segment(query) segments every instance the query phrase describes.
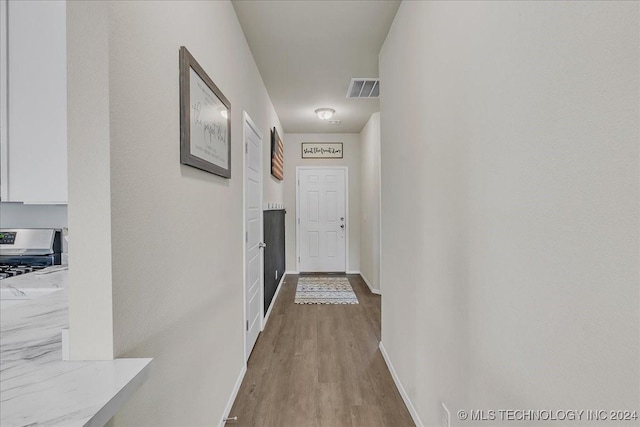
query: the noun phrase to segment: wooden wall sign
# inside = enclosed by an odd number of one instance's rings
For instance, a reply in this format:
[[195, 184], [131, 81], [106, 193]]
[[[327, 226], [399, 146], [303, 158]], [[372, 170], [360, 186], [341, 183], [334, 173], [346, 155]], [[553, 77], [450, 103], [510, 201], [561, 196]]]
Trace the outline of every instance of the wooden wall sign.
[[343, 143], [340, 142], [336, 143], [314, 143], [302, 142], [302, 158], [305, 159], [334, 158], [343, 158]]

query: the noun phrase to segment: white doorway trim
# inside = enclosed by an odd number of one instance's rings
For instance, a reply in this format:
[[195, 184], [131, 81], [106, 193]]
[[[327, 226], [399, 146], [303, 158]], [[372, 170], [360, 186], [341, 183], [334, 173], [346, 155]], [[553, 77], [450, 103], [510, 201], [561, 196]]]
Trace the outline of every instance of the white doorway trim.
[[9, 200], [8, 185], [8, 131], [7, 127], [8, 119], [8, 94], [7, 90], [8, 86], [7, 73], [8, 69], [7, 58], [8, 52], [7, 48], [8, 34], [8, 7], [7, 0], [0, 0], [0, 20], [2, 29], [0, 32], [0, 123], [0, 184], [0, 199], [4, 201]]
[[345, 170], [345, 213], [346, 217], [345, 224], [346, 229], [345, 238], [345, 272], [349, 272], [349, 251], [350, 219], [349, 206], [350, 202], [349, 189], [349, 170], [348, 166], [297, 166], [296, 169], [296, 271], [300, 272], [300, 207], [299, 203], [300, 199], [300, 171], [305, 170]]
[[382, 225], [382, 158], [381, 133], [379, 137], [377, 142], [378, 144], [377, 148], [379, 157], [378, 164], [378, 178], [377, 176], [378, 184], [378, 215], [379, 213], [378, 222], [378, 236], [379, 244], [378, 259], [376, 260], [378, 267], [378, 294], [382, 295]]
[[[242, 123], [243, 135], [242, 143], [244, 148], [243, 151], [243, 224], [241, 237], [243, 245], [243, 319], [242, 326], [244, 367], [246, 369], [249, 356], [247, 353], [247, 337], [248, 333], [247, 326], [248, 319], [247, 306], [247, 242], [246, 237], [248, 232], [247, 227], [247, 175], [246, 171], [247, 165], [247, 144], [246, 125], [250, 126], [260, 139], [260, 175], [261, 179], [260, 192], [260, 210], [262, 211], [263, 203], [263, 187], [262, 183], [263, 177], [263, 145], [264, 140], [262, 134], [252, 120], [246, 111], [243, 111], [243, 119]], [[264, 315], [264, 284], [263, 281], [258, 290], [260, 302], [259, 330], [263, 331]], [[264, 252], [260, 250], [260, 276], [262, 281], [264, 277]], [[260, 242], [263, 238], [263, 227], [262, 212], [260, 213]]]

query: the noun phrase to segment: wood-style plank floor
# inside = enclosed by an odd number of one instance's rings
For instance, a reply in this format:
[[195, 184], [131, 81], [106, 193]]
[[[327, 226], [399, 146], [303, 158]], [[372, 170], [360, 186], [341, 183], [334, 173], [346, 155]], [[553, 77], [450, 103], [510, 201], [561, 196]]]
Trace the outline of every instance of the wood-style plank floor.
[[260, 335], [248, 363], [248, 369], [230, 414], [238, 417], [238, 421], [228, 421], [225, 426], [296, 427], [336, 427], [415, 426], [387, 368], [378, 347], [380, 339], [380, 297], [371, 293], [358, 274], [347, 276], [359, 300], [358, 305], [303, 305], [294, 303], [298, 276], [288, 275], [283, 284], [265, 329]]

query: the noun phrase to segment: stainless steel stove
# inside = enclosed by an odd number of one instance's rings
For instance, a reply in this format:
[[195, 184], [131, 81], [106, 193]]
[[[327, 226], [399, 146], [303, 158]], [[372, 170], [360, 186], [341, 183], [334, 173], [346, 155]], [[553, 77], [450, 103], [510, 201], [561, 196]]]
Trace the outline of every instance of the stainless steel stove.
[[48, 266], [61, 264], [62, 240], [60, 230], [50, 229], [0, 229], [0, 279], [3, 279], [39, 270]]

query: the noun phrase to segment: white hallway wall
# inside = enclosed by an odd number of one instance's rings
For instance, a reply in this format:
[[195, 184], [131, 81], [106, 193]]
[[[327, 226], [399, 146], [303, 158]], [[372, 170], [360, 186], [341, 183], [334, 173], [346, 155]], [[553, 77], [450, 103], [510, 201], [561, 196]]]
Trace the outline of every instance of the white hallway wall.
[[475, 425], [455, 421], [457, 409], [639, 409], [639, 163], [639, 2], [493, 2], [403, 2], [380, 54], [382, 141], [382, 339], [391, 360], [424, 425], [439, 425], [440, 401], [446, 402], [454, 419], [452, 425]]
[[[359, 271], [360, 267], [360, 149], [359, 134], [285, 134], [283, 138], [285, 149], [285, 168], [284, 191], [285, 204], [287, 211], [285, 222], [286, 267], [288, 271], [296, 271], [296, 166], [349, 166], [349, 215], [348, 219], [349, 239], [349, 263], [347, 267], [347, 271]], [[344, 159], [301, 159], [301, 142], [343, 142], [344, 152]]]
[[[242, 111], [246, 110], [264, 135], [265, 166], [269, 161], [269, 127], [276, 126], [282, 130], [230, 2], [109, 2], [107, 8], [90, 10], [93, 3], [83, 2], [79, 12], [68, 16], [81, 21], [102, 12], [108, 23], [109, 44], [102, 47], [108, 57], [110, 118], [111, 241], [113, 261], [113, 352], [116, 357], [154, 357], [154, 365], [149, 379], [113, 420], [113, 425], [162, 426], [211, 426], [219, 423], [233, 387], [243, 366], [243, 170]], [[232, 176], [229, 180], [180, 164], [179, 83], [179, 47], [185, 45], [231, 102]], [[283, 203], [283, 184], [271, 182], [265, 168], [265, 200]], [[85, 321], [90, 330], [92, 319], [88, 316], [75, 322]]]
[[111, 160], [109, 82], [109, 4], [105, 1], [90, 2], [66, 2], [67, 65], [67, 96], [68, 220], [70, 232], [69, 259], [70, 309], [69, 313], [70, 333], [70, 358], [77, 360], [113, 359], [114, 353], [113, 336], [112, 271]]
[[380, 112], [372, 115], [360, 134], [361, 164], [361, 192], [360, 267], [361, 273], [373, 290], [380, 290], [379, 276], [380, 272]]

